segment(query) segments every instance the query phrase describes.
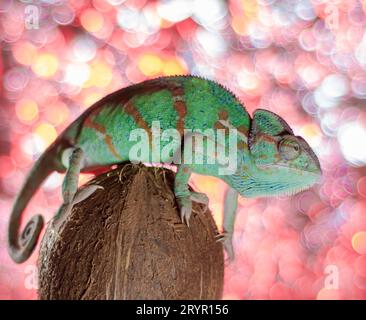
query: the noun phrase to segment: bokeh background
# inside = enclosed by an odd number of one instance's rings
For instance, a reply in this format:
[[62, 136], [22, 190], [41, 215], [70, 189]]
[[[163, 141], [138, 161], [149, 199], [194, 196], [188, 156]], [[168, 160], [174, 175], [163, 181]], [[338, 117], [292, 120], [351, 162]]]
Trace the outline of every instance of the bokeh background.
[[[67, 125], [94, 102], [119, 88], [158, 76], [190, 73], [218, 81], [233, 91], [243, 102], [250, 113], [259, 106], [274, 111], [286, 119], [297, 134], [302, 135], [318, 153], [324, 174], [323, 182], [311, 189], [290, 198], [240, 199], [234, 242], [237, 260], [226, 268], [224, 299], [366, 299], [366, 55], [366, 2], [357, 0], [173, 0], [169, 1], [125, 0], [44, 0], [0, 1], [0, 212], [0, 299], [36, 299], [35, 267], [37, 253], [23, 265], [16, 265], [9, 258], [6, 249], [7, 224], [12, 202], [33, 162]], [[60, 188], [63, 176], [56, 173], [49, 178], [28, 207], [27, 216], [40, 212], [50, 219], [61, 203]], [[199, 190], [207, 193], [217, 224], [221, 226], [224, 183], [215, 178], [194, 176], [191, 183]], [[91, 177], [82, 175], [80, 184]]]

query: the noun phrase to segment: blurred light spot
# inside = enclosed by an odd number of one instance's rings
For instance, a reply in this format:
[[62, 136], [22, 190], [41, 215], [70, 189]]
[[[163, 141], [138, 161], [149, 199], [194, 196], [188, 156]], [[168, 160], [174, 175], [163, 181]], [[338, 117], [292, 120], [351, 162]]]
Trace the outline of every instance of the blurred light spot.
[[104, 23], [104, 19], [103, 15], [99, 12], [93, 9], [88, 9], [84, 10], [80, 17], [80, 20], [83, 27], [89, 32], [94, 33], [100, 31], [103, 27]]
[[[366, 276], [360, 276], [356, 274], [353, 277], [353, 281], [354, 283], [357, 287], [358, 288], [364, 291], [366, 291]], [[364, 298], [363, 296], [362, 298]]]
[[64, 123], [69, 119], [70, 115], [69, 109], [68, 108], [64, 102], [58, 101], [51, 107], [45, 109], [43, 112], [45, 115], [45, 119], [53, 125], [57, 127], [58, 126]]
[[92, 3], [93, 5], [98, 11], [107, 13], [112, 12], [113, 12], [113, 7], [108, 1], [104, 0], [92, 0]]
[[67, 83], [77, 86], [81, 86], [86, 81], [87, 81], [90, 75], [90, 69], [88, 65], [84, 63], [78, 63], [80, 64], [73, 63], [75, 64], [68, 64], [66, 67], [64, 79]]
[[113, 74], [110, 65], [106, 64], [104, 61], [100, 60], [96, 60], [91, 63], [90, 76], [88, 80], [84, 82], [83, 87], [97, 86], [98, 87], [105, 87], [109, 85], [112, 80], [113, 76]]
[[356, 96], [362, 99], [366, 99], [366, 78], [356, 76], [352, 79], [351, 86], [352, 90]]
[[42, 185], [42, 189], [49, 191], [51, 191], [55, 189], [61, 185], [62, 184], [64, 175], [57, 172], [53, 172], [46, 180], [44, 184]]
[[13, 174], [16, 168], [14, 160], [11, 157], [3, 155], [1, 156], [0, 157], [0, 178], [5, 178]]
[[173, 59], [169, 59], [166, 61], [164, 61], [163, 70], [163, 74], [167, 76], [176, 75], [181, 75], [186, 73], [187, 71], [185, 66], [182, 61], [179, 60], [175, 58]]
[[30, 156], [34, 156], [38, 155], [42, 152], [43, 152], [46, 147], [46, 145], [43, 139], [37, 134], [29, 134], [25, 136], [24, 136], [22, 140], [21, 141], [21, 148], [24, 152], [26, 154]]
[[48, 53], [44, 53], [39, 55], [36, 59], [34, 64], [32, 65], [32, 69], [35, 74], [42, 77], [49, 77], [53, 76], [56, 72], [58, 68], [58, 60], [56, 56], [52, 54]]
[[227, 45], [225, 40], [224, 39], [220, 34], [212, 32], [210, 32], [201, 28], [197, 30], [196, 35], [198, 42], [204, 50], [206, 54], [212, 57], [218, 57], [224, 54], [227, 49]]
[[360, 254], [366, 254], [366, 231], [360, 231], [356, 233], [355, 233], [352, 238], [352, 246], [355, 251]]
[[192, 8], [194, 1], [190, 0], [168, 0], [170, 1], [164, 0], [162, 0], [158, 2], [157, 11], [160, 16], [165, 19], [172, 22], [178, 22], [183, 20], [191, 16], [192, 12]]
[[349, 88], [348, 84], [348, 80], [342, 75], [338, 74], [332, 74], [324, 78], [321, 84], [321, 86], [316, 89], [314, 93], [315, 100], [319, 107], [324, 108], [332, 108], [338, 105], [340, 99], [348, 93]]
[[136, 9], [125, 7], [119, 7], [117, 14], [117, 24], [123, 29], [132, 33], [136, 33], [136, 36], [142, 36], [142, 34], [150, 35], [158, 31], [161, 25], [162, 20], [158, 13], [157, 14], [156, 5], [148, 4], [143, 8], [143, 12]]
[[[6, 194], [7, 193], [15, 196], [19, 191], [19, 187], [24, 181], [24, 174], [19, 170], [14, 170], [11, 175], [7, 175], [7, 176], [3, 178], [2, 184], [4, 184], [2, 186]], [[15, 282], [11, 281], [5, 281], [8, 285], [13, 282], [14, 284]]]
[[334, 112], [327, 112], [322, 116], [321, 121], [321, 127], [324, 133], [325, 134], [329, 136], [335, 136], [339, 130], [339, 126], [341, 122], [340, 117]]
[[147, 76], [154, 76], [158, 74], [162, 71], [163, 63], [161, 59], [158, 55], [152, 54], [145, 54], [140, 57], [140, 58], [138, 62], [138, 66], [142, 73]]
[[358, 62], [362, 67], [366, 67], [366, 33], [365, 31], [362, 41], [356, 47], [355, 52], [355, 56]]
[[18, 62], [24, 65], [31, 65], [36, 55], [37, 51], [37, 50], [34, 45], [29, 42], [24, 41], [20, 41], [15, 44], [12, 48], [14, 57]]
[[[256, 0], [241, 0], [240, 3], [244, 13], [246, 17], [251, 18], [256, 18], [258, 13], [258, 4]], [[246, 18], [242, 16], [243, 21]]]
[[295, 17], [288, 8], [274, 7], [272, 12], [273, 18], [274, 21], [277, 26], [284, 27], [289, 27], [296, 16]]
[[55, 129], [51, 124], [45, 123], [41, 123], [35, 128], [34, 133], [38, 135], [39, 137], [43, 139], [43, 140], [47, 146], [51, 144], [57, 137], [57, 133]]
[[237, 72], [237, 80], [240, 87], [244, 90], [248, 91], [252, 91], [258, 88], [260, 84], [260, 82], [256, 74], [255, 73], [244, 70]]
[[142, 32], [127, 32], [123, 34], [123, 39], [126, 44], [127, 45], [132, 48], [137, 48], [144, 44], [145, 41], [147, 41], [148, 36], [149, 35]]
[[27, 71], [25, 69], [21, 68], [11, 68], [4, 76], [4, 86], [8, 91], [12, 91], [12, 92], [16, 91], [20, 91], [24, 89], [28, 83], [29, 79], [29, 75]]
[[314, 35], [311, 30], [307, 29], [303, 29], [305, 30], [302, 30], [299, 36], [299, 41], [300, 45], [304, 50], [309, 51], [314, 51], [316, 48], [317, 44], [316, 39]]
[[311, 86], [315, 85], [319, 82], [321, 75], [319, 72], [319, 67], [316, 65], [310, 64], [312, 65], [307, 65], [300, 69], [299, 72], [303, 80], [306, 84], [307, 86]]
[[345, 158], [352, 164], [356, 166], [363, 166], [366, 162], [366, 130], [365, 126], [357, 122], [349, 122], [340, 127], [338, 134], [338, 138], [341, 148], [341, 150]]
[[248, 23], [245, 18], [244, 20], [242, 15], [234, 15], [232, 18], [231, 24], [233, 29], [238, 35], [243, 36], [247, 34], [247, 25]]
[[331, 74], [333, 75], [328, 75], [323, 81], [321, 85], [322, 89], [326, 96], [333, 98], [339, 98], [346, 95], [348, 92], [348, 81], [346, 77], [340, 74]]
[[96, 102], [100, 100], [103, 96], [101, 93], [96, 92], [92, 93], [94, 92], [91, 93], [86, 95], [86, 96], [83, 101], [83, 105], [84, 103], [85, 107], [89, 107], [95, 103]]
[[252, 45], [257, 48], [265, 48], [271, 45], [271, 34], [263, 27], [259, 24], [256, 24], [252, 23], [249, 25], [248, 32]]
[[34, 121], [38, 116], [38, 107], [37, 103], [33, 100], [29, 99], [21, 99], [21, 100], [17, 102], [15, 110], [16, 110], [17, 117], [18, 117], [21, 122], [28, 123]]
[[87, 36], [79, 36], [77, 37], [76, 37], [72, 44], [72, 50], [73, 54], [77, 60], [77, 61], [82, 62], [86, 62], [91, 60], [95, 57], [96, 53], [96, 46], [95, 41]]
[[290, 288], [284, 284], [277, 282], [271, 287], [269, 293], [271, 301], [272, 300], [292, 300], [292, 293]]
[[338, 101], [335, 99], [333, 99], [326, 94], [323, 89], [322, 86], [319, 86], [314, 92], [314, 99], [317, 105], [320, 107], [325, 109], [332, 108], [336, 107], [338, 105]]
[[316, 115], [318, 109], [314, 99], [314, 94], [313, 96], [312, 92], [307, 92], [302, 99], [301, 105], [302, 104], [304, 110], [308, 113], [312, 115]]
[[319, 300], [337, 300], [341, 299], [339, 290], [332, 289], [328, 289], [322, 288], [318, 293], [316, 299]]
[[365, 176], [361, 178], [360, 178], [357, 183], [357, 189], [359, 194], [365, 198], [366, 198], [366, 176]]
[[127, 0], [107, 0], [111, 5], [116, 6], [120, 5], [121, 4]]
[[[217, 29], [222, 27], [221, 23], [220, 23], [223, 18], [227, 16], [227, 6], [225, 5], [225, 1], [221, 0], [195, 0], [193, 3], [193, 19], [203, 26], [207, 28]], [[181, 1], [186, 5], [186, 1]]]
[[[360, 2], [356, 2], [351, 5], [349, 10], [348, 11], [348, 17], [352, 23], [353, 24], [359, 25], [363, 25], [365, 20], [365, 14], [362, 9], [362, 1], [358, 1]], [[363, 1], [364, 3], [366, 2], [364, 1]]]
[[300, 129], [300, 135], [314, 148], [319, 147], [321, 143], [322, 137], [319, 127], [316, 124], [310, 123], [305, 125]]
[[13, 0], [2, 0], [0, 3], [0, 13], [2, 13], [7, 12], [11, 7], [12, 9], [13, 1]]
[[355, 269], [356, 273], [360, 275], [361, 276], [366, 277], [366, 255], [361, 255], [356, 259], [354, 265], [355, 263]]
[[126, 7], [123, 7], [118, 9], [117, 16], [117, 24], [122, 28], [127, 31], [134, 31], [138, 28], [140, 20], [140, 15], [139, 11], [131, 9]]
[[159, 29], [161, 21], [161, 19], [157, 12], [156, 7], [152, 5], [146, 5], [143, 10], [143, 14], [145, 18], [147, 26], [147, 31], [150, 33], [157, 32]]
[[74, 19], [75, 18], [75, 14], [73, 10], [70, 6], [64, 5], [60, 6], [55, 6], [52, 10], [52, 16], [54, 21], [61, 25], [67, 25], [71, 23]]
[[314, 11], [313, 6], [311, 2], [307, 0], [301, 0], [303, 1], [298, 1], [295, 7], [295, 11], [298, 17], [303, 20], [308, 21], [314, 20], [316, 16]]

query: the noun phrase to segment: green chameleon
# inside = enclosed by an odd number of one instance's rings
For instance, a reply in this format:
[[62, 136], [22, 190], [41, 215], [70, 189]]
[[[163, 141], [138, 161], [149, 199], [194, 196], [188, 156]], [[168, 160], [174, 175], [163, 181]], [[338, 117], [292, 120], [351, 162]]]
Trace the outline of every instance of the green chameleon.
[[[96, 103], [77, 118], [40, 157], [34, 165], [15, 201], [9, 223], [8, 236], [8, 251], [13, 260], [18, 263], [24, 262], [33, 252], [43, 225], [43, 219], [41, 215], [34, 216], [19, 235], [21, 216], [27, 204], [45, 179], [54, 171], [66, 172], [62, 187], [63, 203], [55, 218], [63, 216], [69, 212], [74, 204], [86, 199], [101, 186], [91, 185], [77, 190], [79, 173], [128, 161], [135, 161], [130, 156], [130, 151], [136, 143], [129, 138], [134, 129], [144, 129], [151, 142], [153, 121], [159, 121], [161, 130], [176, 129], [184, 138], [180, 141], [162, 141], [160, 146], [161, 150], [170, 142], [178, 149], [183, 149], [186, 138], [184, 135], [185, 129], [200, 130], [212, 129], [226, 131], [236, 129], [238, 139], [235, 148], [236, 170], [231, 174], [219, 174], [220, 165], [216, 163], [179, 163], [177, 167], [174, 190], [182, 221], [188, 223], [192, 208], [192, 200], [207, 204], [208, 200], [207, 195], [189, 191], [188, 182], [192, 172], [218, 177], [227, 183], [229, 187], [225, 195], [223, 231], [219, 238], [223, 243], [229, 259], [233, 259], [232, 237], [239, 193], [243, 197], [271, 196], [297, 193], [315, 184], [321, 176], [321, 169], [317, 157], [303, 138], [295, 135], [287, 123], [278, 115], [262, 109], [257, 109], [251, 118], [241, 103], [232, 93], [216, 82], [193, 76], [174, 76], [154, 79], [124, 88], [107, 96]], [[172, 159], [167, 156], [160, 158], [161, 163], [168, 163]], [[150, 162], [150, 153], [139, 161]], [[193, 148], [193, 154], [200, 151]]]

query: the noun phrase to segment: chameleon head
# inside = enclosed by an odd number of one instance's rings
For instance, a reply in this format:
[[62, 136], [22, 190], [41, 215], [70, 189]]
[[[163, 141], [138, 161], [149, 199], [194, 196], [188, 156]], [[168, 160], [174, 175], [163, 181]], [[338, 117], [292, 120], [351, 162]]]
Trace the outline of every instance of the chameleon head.
[[282, 118], [275, 114], [265, 110], [259, 109], [255, 111], [251, 125], [248, 141], [251, 161], [254, 169], [249, 174], [252, 181], [249, 188], [246, 187], [242, 195], [249, 196], [264, 196], [294, 194], [310, 187], [316, 183], [321, 177], [321, 169], [319, 161], [316, 155], [306, 141], [301, 137], [294, 135], [292, 130], [289, 126]]

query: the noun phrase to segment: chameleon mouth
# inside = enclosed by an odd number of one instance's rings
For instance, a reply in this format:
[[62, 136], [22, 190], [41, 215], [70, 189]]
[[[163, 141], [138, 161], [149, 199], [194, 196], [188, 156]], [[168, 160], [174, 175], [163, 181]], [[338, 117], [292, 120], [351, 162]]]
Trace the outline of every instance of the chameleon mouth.
[[[302, 176], [305, 178], [311, 178], [312, 181], [314, 179], [316, 182], [320, 180], [322, 176], [322, 173], [320, 169], [315, 171], [313, 170], [305, 170], [293, 168], [289, 168], [291, 173], [292, 172], [300, 176]], [[281, 166], [279, 167], [283, 167], [285, 166]]]
[[317, 170], [313, 170], [299, 169], [291, 167], [284, 165], [278, 164], [272, 165], [260, 165], [258, 166], [262, 169], [272, 168], [271, 169], [275, 168], [276, 169], [280, 169], [285, 168], [291, 172], [296, 174], [299, 175], [305, 175], [316, 178], [318, 177], [319, 179], [322, 175], [322, 172], [320, 167], [317, 168]]
[[306, 190], [312, 187], [314, 185], [312, 184], [306, 184], [308, 185], [300, 186], [295, 186], [292, 188], [288, 190], [282, 191], [281, 195], [287, 196], [291, 196]]

